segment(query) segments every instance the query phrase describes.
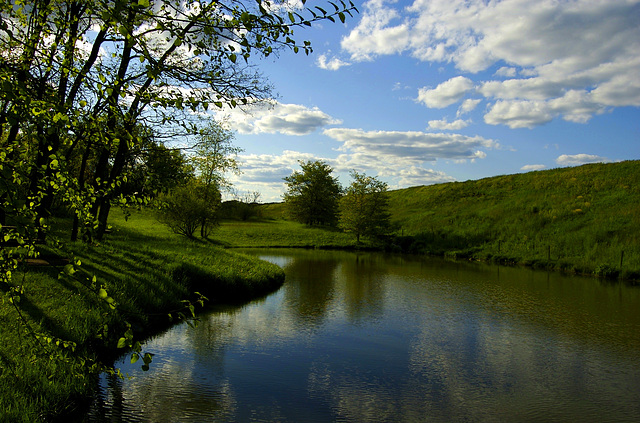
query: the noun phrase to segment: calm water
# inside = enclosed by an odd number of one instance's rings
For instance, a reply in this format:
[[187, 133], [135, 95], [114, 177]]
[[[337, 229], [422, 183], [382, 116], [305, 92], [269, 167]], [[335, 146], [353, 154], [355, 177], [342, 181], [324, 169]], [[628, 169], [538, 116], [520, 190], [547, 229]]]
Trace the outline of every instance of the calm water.
[[206, 315], [195, 329], [181, 324], [145, 344], [146, 351], [156, 354], [149, 373], [125, 360], [120, 367], [132, 377], [129, 381], [104, 378], [88, 421], [170, 422], [257, 421], [306, 422], [427, 421], [431, 422], [488, 421], [538, 421], [625, 422], [640, 421], [640, 288], [620, 284], [521, 269], [364, 253], [272, 250], [252, 252], [283, 267], [288, 277], [281, 289], [265, 298], [240, 307], [219, 307]]

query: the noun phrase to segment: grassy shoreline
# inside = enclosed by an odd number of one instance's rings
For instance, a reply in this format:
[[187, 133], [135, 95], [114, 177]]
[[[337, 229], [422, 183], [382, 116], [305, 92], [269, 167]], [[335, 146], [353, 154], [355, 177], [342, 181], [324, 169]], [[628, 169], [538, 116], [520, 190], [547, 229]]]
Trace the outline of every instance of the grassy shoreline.
[[[640, 271], [640, 161], [627, 162], [504, 176], [474, 181], [411, 188], [389, 192], [393, 222], [398, 227], [396, 234], [381, 243], [366, 241], [358, 245], [354, 237], [335, 230], [310, 227], [283, 219], [283, 204], [262, 205], [264, 221], [225, 222], [214, 231], [210, 240], [188, 240], [175, 235], [154, 220], [152, 211], [134, 212], [128, 222], [121, 213], [112, 213], [113, 230], [101, 245], [69, 244], [61, 256], [73, 255], [83, 263], [75, 274], [58, 278], [68, 262], [58, 260], [53, 249], [44, 249], [49, 265], [25, 266], [12, 280], [23, 287], [21, 317], [9, 302], [6, 286], [0, 288], [0, 422], [25, 422], [44, 421], [74, 411], [74, 399], [82, 399], [90, 392], [100, 357], [117, 355], [123, 351], [114, 347], [130, 326], [135, 341], [170, 325], [169, 312], [174, 318], [197, 300], [196, 290], [214, 302], [235, 302], [255, 298], [279, 287], [285, 279], [281, 268], [229, 250], [236, 247], [286, 247], [332, 249], [383, 249], [394, 252], [437, 255], [451, 258], [511, 264], [595, 276], [638, 281]], [[115, 311], [108, 306], [110, 297], [118, 305]], [[66, 341], [65, 349], [49, 347]], [[33, 337], [28, 331], [40, 333], [40, 338]], [[19, 322], [22, 317], [28, 326]]]
[[[124, 322], [129, 322], [134, 343], [173, 324], [180, 313], [190, 314], [189, 306], [197, 303], [196, 291], [207, 297], [211, 303], [242, 302], [265, 294], [279, 287], [284, 282], [284, 274], [279, 267], [207, 242], [183, 240], [172, 234], [147, 216], [141, 215], [129, 223], [115, 215], [113, 231], [101, 245], [70, 244], [66, 253], [72, 254], [83, 263], [73, 275], [58, 276], [69, 263], [53, 256], [49, 248], [42, 258], [48, 263], [24, 266], [20, 274], [14, 274], [14, 280], [25, 288], [21, 303], [22, 316], [29, 326], [20, 323], [21, 317], [4, 294], [0, 306], [0, 408], [0, 422], [25, 422], [48, 421], [74, 412], [79, 402], [91, 393], [96, 373], [101, 370], [97, 363], [117, 356], [127, 349], [116, 348], [118, 341], [128, 329]], [[52, 347], [57, 343], [67, 342], [67, 348]], [[116, 309], [109, 308], [108, 298], [113, 298]], [[103, 288], [106, 296], [95, 295]], [[33, 332], [40, 334], [39, 338], [32, 336]]]

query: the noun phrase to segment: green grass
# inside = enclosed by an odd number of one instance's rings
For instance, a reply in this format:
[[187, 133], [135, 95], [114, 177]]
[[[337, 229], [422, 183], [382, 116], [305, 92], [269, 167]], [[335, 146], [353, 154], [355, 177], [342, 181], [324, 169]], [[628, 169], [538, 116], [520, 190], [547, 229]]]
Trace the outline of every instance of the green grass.
[[[284, 276], [278, 267], [225, 249], [235, 247], [373, 248], [373, 242], [356, 245], [354, 237], [335, 230], [311, 227], [285, 220], [284, 204], [263, 205], [262, 221], [225, 222], [213, 232], [210, 240], [189, 240], [176, 236], [155, 220], [151, 211], [135, 212], [127, 222], [119, 212], [112, 213], [113, 231], [101, 245], [70, 244], [67, 252], [81, 258], [83, 269], [72, 278], [57, 279], [62, 266], [37, 267], [28, 265], [14, 276], [14, 283], [24, 287], [21, 309], [31, 328], [46, 337], [38, 341], [28, 334], [16, 310], [8, 303], [7, 287], [0, 286], [0, 340], [0, 421], [33, 422], [69, 411], [70, 399], [85, 397], [93, 382], [91, 365], [99, 358], [98, 351], [115, 352], [113, 347], [126, 328], [123, 321], [129, 321], [138, 337], [168, 325], [167, 313], [183, 306], [182, 300], [195, 299], [193, 292], [197, 290], [215, 302], [241, 301], [272, 290], [282, 282]], [[390, 192], [392, 223], [400, 229], [385, 247], [395, 251], [436, 254], [452, 257], [520, 264], [609, 277], [640, 278], [640, 160], [612, 164], [598, 164], [482, 179], [475, 181], [408, 188]], [[111, 312], [106, 303], [94, 294], [99, 287], [86, 283], [94, 275], [118, 304], [117, 312]], [[69, 340], [77, 344], [76, 351], [47, 348], [48, 338]]]
[[[126, 332], [125, 320], [129, 322], [137, 340], [171, 324], [168, 313], [175, 317], [180, 310], [185, 311], [181, 300], [195, 300], [194, 290], [202, 293], [213, 302], [238, 302], [261, 295], [279, 286], [285, 278], [280, 267], [244, 255], [231, 252], [211, 243], [183, 239], [172, 234], [146, 214], [136, 214], [127, 222], [116, 212], [112, 221], [113, 231], [101, 245], [70, 244], [65, 253], [74, 255], [82, 261], [81, 269], [71, 277], [57, 278], [64, 266], [26, 266], [14, 276], [13, 282], [24, 287], [20, 310], [30, 328], [44, 336], [39, 341], [29, 334], [25, 325], [20, 323], [18, 311], [9, 303], [7, 294], [2, 295], [0, 307], [0, 421], [15, 422], [35, 422], [72, 411], [76, 400], [85, 397], [93, 386], [96, 363], [122, 351], [115, 348], [118, 338]], [[118, 305], [115, 312], [95, 294], [101, 285]], [[75, 342], [75, 351], [50, 347], [59, 339]], [[45, 247], [45, 258], [61, 252]], [[95, 274], [97, 283], [91, 287], [91, 280]], [[0, 287], [4, 293], [8, 287]]]
[[354, 236], [334, 229], [312, 227], [295, 222], [280, 220], [273, 221], [225, 222], [210, 235], [212, 239], [227, 247], [284, 247], [317, 248], [329, 249], [356, 248], [356, 240]]
[[594, 164], [577, 167], [494, 177], [475, 181], [416, 187], [390, 192], [392, 219], [400, 228], [398, 242], [405, 251], [424, 252], [483, 260], [517, 263], [589, 274], [635, 278], [640, 277], [640, 160], [611, 164]]

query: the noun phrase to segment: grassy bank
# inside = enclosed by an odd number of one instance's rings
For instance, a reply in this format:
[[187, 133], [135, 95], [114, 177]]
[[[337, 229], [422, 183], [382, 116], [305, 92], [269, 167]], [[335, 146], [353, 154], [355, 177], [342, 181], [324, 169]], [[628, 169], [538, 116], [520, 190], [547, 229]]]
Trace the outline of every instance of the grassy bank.
[[394, 221], [400, 228], [396, 242], [405, 251], [422, 252], [506, 263], [515, 263], [600, 276], [638, 279], [640, 275], [640, 160], [608, 164], [596, 164], [488, 178], [481, 180], [410, 188], [391, 192], [391, 208]]
[[[175, 320], [179, 313], [190, 314], [183, 300], [197, 301], [196, 290], [216, 302], [242, 301], [268, 292], [283, 283], [284, 275], [277, 266], [225, 250], [211, 243], [182, 240], [146, 216], [140, 215], [127, 223], [115, 216], [113, 233], [100, 245], [71, 244], [65, 255], [72, 253], [83, 263], [76, 273], [59, 278], [60, 272], [69, 264], [49, 249], [43, 256], [47, 263], [25, 265], [19, 274], [14, 274], [14, 281], [24, 287], [24, 295], [20, 298], [22, 317], [4, 294], [0, 306], [0, 397], [0, 421], [15, 422], [47, 421], [51, 417], [73, 411], [73, 400], [89, 394], [94, 379], [92, 373], [99, 370], [98, 360], [122, 351], [115, 348], [119, 339], [128, 330], [123, 321], [129, 321], [135, 339], [170, 325], [169, 312]], [[118, 305], [114, 311], [109, 305], [109, 297]], [[52, 348], [57, 343], [62, 344], [63, 339], [67, 348]], [[102, 287], [107, 296], [96, 295]], [[28, 326], [19, 322], [23, 317]], [[42, 334], [38, 339], [32, 333]]]
[[[640, 161], [628, 161], [619, 163], [589, 165], [494, 177], [472, 181], [413, 187], [389, 192], [391, 219], [396, 231], [387, 247], [394, 251], [445, 256], [502, 263], [518, 264], [541, 268], [614, 278], [640, 279]], [[263, 205], [262, 212], [264, 217], [279, 222], [286, 218], [284, 203]], [[257, 230], [244, 238], [260, 237]]]

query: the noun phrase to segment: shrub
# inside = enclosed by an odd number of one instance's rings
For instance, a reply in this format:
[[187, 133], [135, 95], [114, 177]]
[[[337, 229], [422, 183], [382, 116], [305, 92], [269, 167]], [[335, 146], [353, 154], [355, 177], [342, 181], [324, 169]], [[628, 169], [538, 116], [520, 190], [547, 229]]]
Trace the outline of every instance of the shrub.
[[[195, 230], [199, 228], [208, 228], [218, 223], [216, 212], [220, 203], [220, 194], [218, 190], [213, 200], [207, 200], [207, 196], [202, 195], [202, 187], [193, 182], [186, 185], [180, 186], [173, 189], [168, 194], [164, 194], [159, 197], [160, 207], [157, 216], [158, 221], [167, 225], [173, 232], [193, 239]], [[207, 233], [206, 229], [203, 233]]]

